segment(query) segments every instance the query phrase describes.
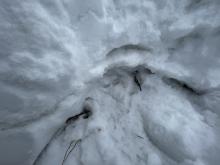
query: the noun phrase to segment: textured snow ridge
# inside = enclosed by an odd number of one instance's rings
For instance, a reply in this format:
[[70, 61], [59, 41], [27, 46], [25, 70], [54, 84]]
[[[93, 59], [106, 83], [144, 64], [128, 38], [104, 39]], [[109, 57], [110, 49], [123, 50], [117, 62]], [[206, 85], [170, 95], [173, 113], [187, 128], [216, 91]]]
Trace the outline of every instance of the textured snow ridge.
[[108, 0], [0, 0], [0, 143], [0, 164], [5, 165], [138, 165], [218, 165], [220, 161], [220, 67], [220, 0], [214, 0]]

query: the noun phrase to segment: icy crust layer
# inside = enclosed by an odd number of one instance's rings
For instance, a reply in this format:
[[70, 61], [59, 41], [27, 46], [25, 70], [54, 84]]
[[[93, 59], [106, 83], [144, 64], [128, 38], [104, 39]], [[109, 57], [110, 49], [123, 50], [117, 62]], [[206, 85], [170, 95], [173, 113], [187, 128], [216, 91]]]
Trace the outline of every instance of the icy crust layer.
[[[55, 160], [54, 155], [56, 155], [57, 163], [62, 163], [63, 153], [72, 140], [72, 146], [77, 145], [65, 162], [73, 160], [79, 163], [92, 164], [126, 164], [165, 164], [199, 164], [216, 165], [219, 161], [219, 141], [220, 89], [220, 61], [219, 57], [220, 29], [220, 2], [216, 0], [184, 0], [180, 2], [175, 0], [151, 0], [147, 1], [139, 0], [132, 1], [108, 0], [99, 1], [79, 0], [28, 0], [0, 0], [0, 7], [0, 117], [0, 133], [1, 143], [6, 145], [0, 149], [0, 155], [11, 155], [14, 159], [7, 156], [1, 156], [0, 163], [7, 164], [19, 163], [25, 165], [33, 162], [45, 164]], [[81, 116], [74, 122], [64, 124], [67, 118], [81, 113], [82, 107], [87, 96], [93, 98], [94, 110], [93, 115], [86, 119]], [[142, 73], [143, 68], [148, 69], [154, 76], [142, 75], [142, 92], [136, 92], [140, 89], [135, 83], [133, 74], [137, 68]], [[54, 138], [51, 138], [59, 128], [67, 128]], [[40, 153], [50, 140], [48, 152]], [[139, 132], [138, 136], [133, 135], [133, 130]], [[24, 150], [14, 149], [19, 148], [25, 144]], [[117, 125], [118, 129], [113, 129], [113, 125]], [[61, 139], [68, 135], [68, 140]], [[9, 138], [12, 143], [5, 143]], [[79, 136], [73, 133], [79, 131]], [[90, 138], [90, 131], [94, 132]], [[121, 77], [120, 81], [114, 78]], [[73, 156], [75, 151], [78, 156]], [[49, 154], [48, 156], [39, 156]]]

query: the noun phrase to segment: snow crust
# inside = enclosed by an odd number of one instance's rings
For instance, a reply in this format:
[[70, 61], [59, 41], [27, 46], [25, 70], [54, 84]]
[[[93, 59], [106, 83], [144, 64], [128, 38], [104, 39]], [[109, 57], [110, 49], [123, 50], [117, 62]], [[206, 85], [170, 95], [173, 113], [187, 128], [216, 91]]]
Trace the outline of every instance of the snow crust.
[[[180, 1], [170, 0], [79, 0], [0, 0], [0, 6], [0, 151], [0, 164], [7, 165], [66, 165], [70, 164], [81, 165], [184, 165], [217, 165], [220, 161], [220, 70], [220, 38], [220, 0], [184, 0]], [[91, 113], [86, 119], [82, 114], [75, 120], [64, 122], [70, 117], [80, 114], [85, 106], [90, 107]], [[137, 78], [141, 85], [141, 91], [133, 79]], [[72, 150], [65, 159], [65, 153], [69, 146]]]

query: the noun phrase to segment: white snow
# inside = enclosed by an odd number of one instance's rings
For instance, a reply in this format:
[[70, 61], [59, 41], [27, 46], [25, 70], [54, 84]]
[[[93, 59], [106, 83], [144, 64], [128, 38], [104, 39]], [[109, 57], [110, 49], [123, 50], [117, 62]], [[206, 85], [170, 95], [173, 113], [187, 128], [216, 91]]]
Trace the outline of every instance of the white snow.
[[[172, 0], [97, 0], [93, 1], [85, 0], [0, 0], [0, 7], [0, 151], [0, 164], [7, 165], [63, 165], [73, 164], [78, 165], [178, 165], [217, 165], [220, 161], [220, 118], [220, 55], [220, 0], [184, 0], [180, 1]], [[89, 117], [84, 119], [85, 115], [81, 115], [74, 121], [64, 123], [68, 118], [81, 113], [85, 106], [90, 107], [91, 113]], [[141, 91], [134, 81], [135, 77], [141, 85]], [[65, 157], [68, 147], [73, 150]]]

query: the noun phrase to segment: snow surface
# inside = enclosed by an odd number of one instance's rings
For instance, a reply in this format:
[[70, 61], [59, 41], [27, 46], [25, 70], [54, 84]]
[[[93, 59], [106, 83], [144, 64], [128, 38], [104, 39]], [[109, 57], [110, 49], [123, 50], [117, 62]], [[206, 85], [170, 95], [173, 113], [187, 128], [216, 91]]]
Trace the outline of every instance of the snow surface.
[[[7, 165], [125, 165], [218, 165], [220, 161], [220, 50], [220, 0], [214, 0], [108, 0], [0, 0], [0, 143], [0, 165]], [[66, 121], [70, 117], [80, 114], [86, 106], [91, 111], [89, 116], [81, 115], [76, 119]], [[133, 79], [137, 79], [141, 86], [141, 91]], [[70, 152], [66, 152], [69, 146]]]

